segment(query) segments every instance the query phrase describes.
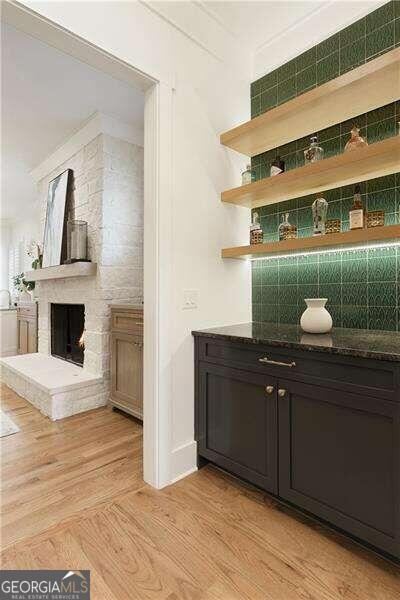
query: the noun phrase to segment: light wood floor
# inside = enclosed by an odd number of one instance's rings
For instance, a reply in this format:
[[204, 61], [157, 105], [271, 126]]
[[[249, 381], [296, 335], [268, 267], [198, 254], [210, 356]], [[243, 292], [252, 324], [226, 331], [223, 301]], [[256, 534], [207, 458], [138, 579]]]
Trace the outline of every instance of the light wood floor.
[[92, 600], [400, 600], [400, 576], [396, 567], [325, 528], [314, 524], [293, 511], [281, 508], [262, 493], [247, 486], [209, 466], [168, 488], [158, 492], [143, 483], [141, 467], [141, 427], [136, 421], [105, 408], [52, 423], [12, 391], [3, 388], [2, 407], [21, 428], [21, 432], [2, 439], [2, 568], [30, 568], [91, 569]]

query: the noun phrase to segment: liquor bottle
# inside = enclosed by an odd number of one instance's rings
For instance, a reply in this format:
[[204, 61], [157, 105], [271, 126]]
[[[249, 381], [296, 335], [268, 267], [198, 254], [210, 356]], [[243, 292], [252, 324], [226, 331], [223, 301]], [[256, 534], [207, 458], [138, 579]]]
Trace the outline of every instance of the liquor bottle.
[[315, 135], [310, 138], [310, 145], [308, 149], [304, 150], [304, 156], [306, 165], [307, 164], [313, 163], [323, 159], [324, 155], [324, 151], [322, 147], [318, 145], [318, 137], [319, 136]]
[[250, 243], [251, 245], [263, 243], [263, 232], [261, 228], [259, 220], [259, 216], [257, 212], [253, 212], [252, 217], [252, 222], [250, 228]]
[[368, 142], [359, 134], [360, 130], [355, 124], [351, 131], [351, 136], [345, 146], [344, 151], [345, 152], [356, 150], [356, 149], [368, 146]]
[[285, 162], [279, 157], [281, 156], [277, 156], [275, 160], [271, 163], [270, 170], [270, 175], [273, 176], [277, 175], [285, 171]]
[[293, 239], [297, 238], [297, 226], [290, 224], [289, 219], [289, 213], [285, 213], [282, 217], [282, 221], [279, 226], [278, 231], [280, 241], [285, 240]]
[[251, 184], [254, 178], [250, 163], [246, 166], [246, 170], [242, 172], [242, 185]]
[[324, 197], [320, 196], [315, 199], [312, 205], [313, 223], [313, 235], [316, 236], [325, 234], [325, 227], [326, 219], [328, 208], [328, 203]]
[[357, 184], [354, 189], [354, 198], [353, 205], [349, 213], [350, 229], [362, 229], [364, 226], [364, 210], [361, 197], [361, 189], [359, 184]]

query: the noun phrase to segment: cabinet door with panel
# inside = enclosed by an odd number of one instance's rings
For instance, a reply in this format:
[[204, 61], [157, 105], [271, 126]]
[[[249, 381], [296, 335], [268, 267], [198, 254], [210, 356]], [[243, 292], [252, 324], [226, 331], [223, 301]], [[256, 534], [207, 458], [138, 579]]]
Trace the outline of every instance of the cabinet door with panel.
[[261, 487], [266, 490], [277, 493], [277, 414], [276, 381], [267, 375], [251, 373], [237, 369], [200, 362], [197, 383], [198, 387], [197, 426], [196, 436], [199, 455]]
[[143, 408], [142, 390], [143, 384], [142, 378], [143, 368], [143, 341], [142, 337], [120, 332], [113, 332], [111, 336], [112, 349], [111, 354], [111, 395], [113, 404], [119, 406], [135, 416], [142, 418]]
[[400, 449], [398, 436], [399, 418], [399, 403], [373, 397], [336, 390], [298, 382], [280, 380], [278, 392], [279, 414], [279, 496], [305, 509], [364, 540], [396, 556], [400, 557], [400, 480], [399, 463]]
[[29, 322], [24, 319], [18, 319], [18, 354], [28, 354], [28, 336]]

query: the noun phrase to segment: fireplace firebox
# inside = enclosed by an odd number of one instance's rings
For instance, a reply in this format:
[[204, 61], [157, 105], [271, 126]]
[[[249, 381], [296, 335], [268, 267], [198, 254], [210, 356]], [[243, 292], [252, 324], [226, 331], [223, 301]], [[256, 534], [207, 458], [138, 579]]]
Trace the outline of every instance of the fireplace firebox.
[[51, 354], [54, 356], [83, 367], [84, 357], [84, 305], [74, 304], [51, 304]]

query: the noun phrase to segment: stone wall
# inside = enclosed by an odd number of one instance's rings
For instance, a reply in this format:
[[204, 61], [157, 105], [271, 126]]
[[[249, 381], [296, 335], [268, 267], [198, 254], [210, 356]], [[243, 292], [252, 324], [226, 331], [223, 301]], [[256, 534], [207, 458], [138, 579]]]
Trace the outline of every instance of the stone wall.
[[39, 190], [43, 205], [42, 228], [45, 223], [47, 191], [49, 182], [66, 169], [72, 169], [74, 177], [71, 204], [73, 218], [88, 221], [88, 257], [98, 265], [97, 276], [45, 281], [38, 283], [39, 313], [39, 352], [50, 355], [50, 303], [76, 303], [85, 305], [85, 343], [84, 368], [94, 374], [109, 378], [110, 314], [109, 303], [130, 303], [140, 306], [142, 302], [143, 288], [143, 148], [108, 135], [100, 134], [39, 182]]

